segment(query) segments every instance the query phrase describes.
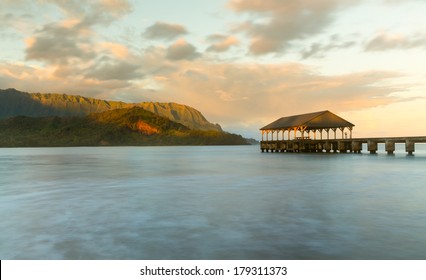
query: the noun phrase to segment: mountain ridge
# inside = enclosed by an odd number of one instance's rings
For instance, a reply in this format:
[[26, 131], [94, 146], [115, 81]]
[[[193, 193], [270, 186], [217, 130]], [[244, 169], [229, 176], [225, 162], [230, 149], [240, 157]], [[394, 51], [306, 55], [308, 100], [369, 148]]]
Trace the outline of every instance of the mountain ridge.
[[57, 116], [61, 117], [84, 116], [94, 113], [98, 113], [110, 110], [135, 107], [139, 107], [163, 117], [169, 118], [171, 120], [182, 124], [192, 129], [207, 131], [223, 131], [219, 125], [211, 123], [197, 110], [189, 106], [171, 102], [166, 103], [156, 102], [127, 103], [119, 101], [111, 101], [86, 97], [78, 95], [72, 95], [53, 93], [27, 93], [11, 88], [4, 90], [0, 89], [0, 118], [7, 118], [21, 115], [32, 117], [40, 117]]

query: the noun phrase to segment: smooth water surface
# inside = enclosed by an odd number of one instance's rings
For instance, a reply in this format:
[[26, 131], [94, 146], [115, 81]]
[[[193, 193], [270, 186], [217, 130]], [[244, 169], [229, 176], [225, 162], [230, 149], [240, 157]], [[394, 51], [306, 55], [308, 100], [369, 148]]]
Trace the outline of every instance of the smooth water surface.
[[294, 154], [260, 153], [258, 146], [170, 147], [109, 147], [0, 149], [0, 259], [426, 259], [426, 149], [421, 145], [416, 145], [415, 157], [409, 157], [402, 151], [393, 156], [388, 156], [381, 150], [379, 155], [357, 154]]

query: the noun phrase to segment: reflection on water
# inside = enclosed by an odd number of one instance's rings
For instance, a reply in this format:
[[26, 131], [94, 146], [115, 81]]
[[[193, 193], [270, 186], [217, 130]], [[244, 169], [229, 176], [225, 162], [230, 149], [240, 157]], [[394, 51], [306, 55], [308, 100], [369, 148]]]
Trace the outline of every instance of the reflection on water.
[[232, 147], [145, 147], [0, 149], [0, 259], [426, 259], [426, 149], [417, 144], [415, 157], [407, 157], [403, 152], [390, 157], [385, 155], [283, 154], [261, 154], [256, 146]]

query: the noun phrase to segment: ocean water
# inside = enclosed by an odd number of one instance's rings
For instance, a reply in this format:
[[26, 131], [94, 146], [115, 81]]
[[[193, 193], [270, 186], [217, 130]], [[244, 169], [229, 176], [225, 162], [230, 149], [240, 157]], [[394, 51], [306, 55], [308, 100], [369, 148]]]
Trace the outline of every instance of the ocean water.
[[426, 259], [426, 150], [424, 145], [416, 145], [415, 156], [406, 156], [401, 145], [394, 156], [387, 156], [380, 146], [378, 155], [360, 154], [295, 154], [261, 153], [258, 146], [161, 147], [31, 148], [0, 149], [0, 259], [337, 259]]

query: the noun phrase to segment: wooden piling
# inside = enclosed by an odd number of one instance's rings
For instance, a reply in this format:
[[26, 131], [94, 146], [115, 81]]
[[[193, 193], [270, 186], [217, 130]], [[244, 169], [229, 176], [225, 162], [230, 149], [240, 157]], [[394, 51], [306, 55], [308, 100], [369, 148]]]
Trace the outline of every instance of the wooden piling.
[[362, 149], [362, 142], [360, 141], [352, 141], [351, 143], [352, 147], [352, 151], [355, 153], [361, 153]]
[[345, 141], [338, 141], [338, 146], [337, 144], [339, 152], [344, 153], [346, 153], [347, 152], [346, 143]]
[[390, 155], [394, 154], [395, 148], [395, 142], [394, 142], [390, 140], [386, 140], [385, 145], [385, 151], [386, 151], [388, 155]]
[[377, 152], [378, 143], [376, 141], [368, 140], [367, 142], [368, 150], [370, 153], [371, 154], [376, 154]]
[[406, 140], [405, 147], [406, 147], [406, 151], [408, 154], [409, 155], [413, 155], [413, 153], [415, 150], [415, 142], [408, 140]]

